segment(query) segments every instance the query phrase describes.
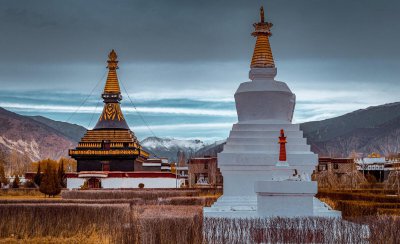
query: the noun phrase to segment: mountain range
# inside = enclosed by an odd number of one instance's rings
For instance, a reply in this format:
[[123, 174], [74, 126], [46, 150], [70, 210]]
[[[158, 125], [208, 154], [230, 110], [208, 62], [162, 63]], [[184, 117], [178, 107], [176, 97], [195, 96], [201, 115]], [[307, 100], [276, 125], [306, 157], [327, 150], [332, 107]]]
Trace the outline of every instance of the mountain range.
[[[392, 155], [400, 152], [400, 102], [397, 102], [358, 110], [344, 115], [329, 119], [304, 123], [300, 125], [311, 147], [312, 151], [322, 156], [345, 157], [352, 155], [360, 156], [375, 152], [385, 155]], [[0, 159], [6, 162], [17, 161], [35, 161], [45, 158], [57, 159], [63, 156], [67, 156], [68, 149], [75, 147], [77, 143], [87, 130], [83, 126], [53, 120], [40, 116], [25, 116], [0, 108]], [[194, 156], [214, 156], [223, 149], [224, 141], [219, 141], [212, 144], [207, 144], [199, 140], [187, 140], [168, 138], [149, 137], [141, 141], [142, 146], [154, 156], [159, 157], [166, 157], [173, 161], [177, 161]]]

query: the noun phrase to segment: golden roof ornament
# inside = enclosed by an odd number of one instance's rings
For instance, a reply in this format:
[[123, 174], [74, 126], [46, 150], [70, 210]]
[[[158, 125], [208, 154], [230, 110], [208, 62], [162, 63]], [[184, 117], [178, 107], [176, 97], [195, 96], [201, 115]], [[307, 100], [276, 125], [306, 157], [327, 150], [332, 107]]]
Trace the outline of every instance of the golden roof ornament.
[[262, 23], [266, 22], [264, 20], [264, 11], [263, 6], [261, 6], [260, 11], [260, 15], [261, 23]]
[[108, 56], [107, 67], [109, 70], [106, 83], [104, 90], [104, 93], [107, 93], [120, 94], [120, 89], [116, 69], [118, 69], [118, 62], [117, 57], [118, 57], [114, 49], [112, 49]]
[[111, 49], [113, 50], [109, 53], [108, 58], [109, 58], [107, 62], [108, 62], [108, 64], [107, 68], [112, 69], [118, 69], [118, 65], [116, 64], [118, 64], [117, 57], [118, 57], [114, 49]]
[[260, 9], [260, 22], [252, 24], [255, 29], [253, 33], [252, 31], [252, 36], [257, 37], [256, 43], [251, 63], [251, 68], [271, 68], [275, 67], [273, 56], [269, 41], [269, 38], [272, 34], [270, 30], [272, 28], [273, 24], [265, 21], [264, 14], [264, 9], [262, 6]]

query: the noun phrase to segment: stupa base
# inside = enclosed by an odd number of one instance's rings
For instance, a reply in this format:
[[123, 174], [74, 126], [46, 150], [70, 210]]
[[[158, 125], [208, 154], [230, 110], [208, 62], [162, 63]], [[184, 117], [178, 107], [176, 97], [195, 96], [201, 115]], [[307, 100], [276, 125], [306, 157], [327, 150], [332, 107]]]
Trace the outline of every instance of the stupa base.
[[[293, 218], [298, 217], [318, 217], [341, 218], [341, 212], [334, 210], [325, 203], [314, 197], [312, 199], [313, 204], [312, 209], [312, 214], [308, 215], [303, 215], [299, 216], [298, 214], [287, 216], [282, 216], [274, 214], [268, 215], [259, 215], [257, 208], [257, 203], [253, 204], [253, 203], [257, 201], [257, 197], [255, 196], [253, 197], [248, 197], [248, 200], [254, 199], [254, 201], [250, 201], [252, 204], [247, 206], [243, 206], [243, 202], [241, 203], [233, 203], [228, 205], [228, 201], [224, 200], [222, 205], [220, 201], [216, 206], [215, 204], [211, 207], [206, 207], [203, 209], [204, 217], [215, 218], [258, 218], [281, 217]], [[234, 200], [234, 197], [229, 200]]]

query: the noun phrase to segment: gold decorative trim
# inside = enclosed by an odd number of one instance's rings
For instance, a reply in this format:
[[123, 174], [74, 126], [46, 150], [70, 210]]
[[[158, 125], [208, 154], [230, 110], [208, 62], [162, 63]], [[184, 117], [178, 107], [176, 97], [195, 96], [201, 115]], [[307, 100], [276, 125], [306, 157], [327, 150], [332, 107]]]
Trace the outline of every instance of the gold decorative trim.
[[99, 120], [99, 121], [106, 120], [111, 120], [118, 119], [118, 121], [125, 120], [120, 107], [118, 103], [106, 103], [104, 107], [103, 112]]

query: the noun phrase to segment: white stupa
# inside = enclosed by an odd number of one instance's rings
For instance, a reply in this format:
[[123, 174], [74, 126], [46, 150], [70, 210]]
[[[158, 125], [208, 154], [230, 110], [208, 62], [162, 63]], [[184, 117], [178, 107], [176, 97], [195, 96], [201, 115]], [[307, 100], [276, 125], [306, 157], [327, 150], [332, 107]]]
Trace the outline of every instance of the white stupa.
[[[318, 161], [318, 156], [310, 151], [310, 147], [303, 136], [298, 124], [291, 124], [295, 105], [295, 95], [285, 83], [274, 79], [277, 73], [269, 42], [272, 24], [264, 21], [264, 11], [261, 7], [261, 22], [254, 24], [255, 30], [252, 35], [257, 37], [249, 75], [250, 81], [241, 84], [235, 94], [235, 99], [238, 118], [238, 123], [234, 124], [226, 144], [222, 152], [218, 154], [218, 164], [221, 170], [224, 181], [223, 194], [212, 207], [203, 209], [206, 217], [252, 217], [285, 216], [289, 217], [302, 216], [340, 216], [340, 212], [332, 210], [325, 204], [314, 197], [317, 192], [317, 182], [311, 181], [310, 177]], [[277, 143], [280, 136], [283, 140], [282, 144]]]

